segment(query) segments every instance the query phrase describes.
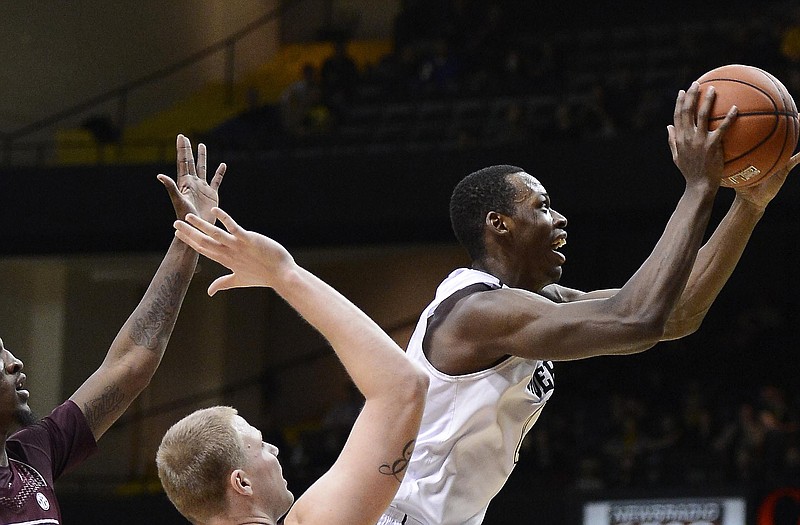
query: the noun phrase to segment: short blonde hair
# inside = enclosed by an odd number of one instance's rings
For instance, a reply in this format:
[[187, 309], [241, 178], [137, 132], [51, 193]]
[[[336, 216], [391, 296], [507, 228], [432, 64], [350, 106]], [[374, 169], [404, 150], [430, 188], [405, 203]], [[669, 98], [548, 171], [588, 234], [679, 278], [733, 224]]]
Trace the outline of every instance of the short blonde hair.
[[179, 512], [191, 521], [204, 521], [223, 512], [226, 506], [225, 494], [229, 476], [233, 470], [244, 467], [245, 463], [244, 445], [240, 434], [233, 428], [233, 421], [238, 412], [231, 407], [217, 406], [195, 411], [174, 424], [163, 437], [156, 456], [159, 478], [168, 497]]

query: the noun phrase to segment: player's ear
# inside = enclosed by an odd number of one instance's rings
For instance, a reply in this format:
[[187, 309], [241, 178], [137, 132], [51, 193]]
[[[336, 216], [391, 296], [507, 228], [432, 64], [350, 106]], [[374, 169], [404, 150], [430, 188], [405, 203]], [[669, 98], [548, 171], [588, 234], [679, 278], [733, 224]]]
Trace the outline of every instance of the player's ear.
[[230, 473], [230, 486], [238, 493], [247, 496], [251, 496], [253, 493], [252, 485], [245, 471], [241, 469], [236, 469]]
[[488, 229], [493, 232], [499, 234], [503, 234], [508, 233], [510, 218], [504, 215], [494, 211], [490, 211], [486, 216], [485, 222]]

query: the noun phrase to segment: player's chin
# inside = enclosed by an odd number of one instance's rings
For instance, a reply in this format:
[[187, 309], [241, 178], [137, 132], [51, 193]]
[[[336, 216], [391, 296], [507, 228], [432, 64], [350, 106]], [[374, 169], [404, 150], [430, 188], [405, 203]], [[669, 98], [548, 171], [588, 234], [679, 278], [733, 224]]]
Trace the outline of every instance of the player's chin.
[[286, 509], [282, 511], [282, 517], [285, 517], [291, 509], [295, 499], [293, 493], [286, 488], [285, 494], [284, 509]]
[[15, 419], [18, 425], [22, 427], [26, 427], [31, 425], [37, 422], [38, 418], [28, 405], [27, 402], [20, 404], [15, 412]]
[[549, 273], [548, 278], [549, 284], [559, 283], [562, 275], [562, 268], [559, 266], [554, 266]]

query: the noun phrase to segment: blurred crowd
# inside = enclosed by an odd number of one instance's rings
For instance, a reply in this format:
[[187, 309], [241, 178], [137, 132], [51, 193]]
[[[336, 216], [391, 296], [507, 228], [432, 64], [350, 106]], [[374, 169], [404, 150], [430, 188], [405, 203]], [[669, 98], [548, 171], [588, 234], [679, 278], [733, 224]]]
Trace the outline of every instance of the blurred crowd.
[[532, 431], [512, 482], [523, 488], [533, 474], [543, 475], [554, 488], [587, 492], [606, 489], [747, 488], [794, 486], [800, 482], [800, 449], [797, 404], [791, 393], [770, 383], [746, 389], [754, 394], [752, 399], [719, 399], [719, 394], [699, 380], [693, 380], [679, 388], [666, 386], [667, 379], [654, 368], [637, 379], [637, 391], [624, 393], [611, 391], [595, 397], [583, 390], [584, 402], [550, 411]]
[[[432, 2], [405, 0], [395, 22], [392, 51], [373, 64], [359, 66], [348, 53], [346, 40], [336, 42], [331, 56], [318, 68], [308, 63], [299, 79], [285, 90], [278, 107], [282, 140], [290, 144], [333, 143], [356, 122], [360, 107], [410, 103], [423, 108], [425, 101], [504, 98], [509, 103], [460, 129], [449, 128], [450, 136], [468, 146], [502, 142], [523, 144], [543, 140], [606, 138], [653, 129], [662, 130], [662, 123], [670, 122], [675, 93], [706, 71], [733, 62], [761, 67], [781, 79], [793, 94], [800, 93], [800, 7], [791, 3], [768, 3], [752, 6], [745, 17], [733, 1], [725, 11], [689, 21], [655, 17], [626, 24], [622, 18], [613, 25], [603, 23], [562, 29], [539, 12], [529, 15], [514, 2], [487, 2], [460, 0]], [[366, 146], [378, 128], [397, 116], [376, 110], [371, 121], [357, 123], [370, 129], [358, 137]], [[398, 140], [414, 140], [413, 126], [410, 122], [405, 134], [397, 133]], [[524, 102], [538, 96], [544, 103], [531, 105]], [[454, 118], [453, 111], [439, 118]]]
[[[629, 379], [636, 387], [623, 392], [593, 383], [589, 375], [603, 376], [604, 366], [595, 363], [582, 372], [557, 366], [557, 372], [571, 384], [586, 379], [586, 384], [567, 386], [560, 383], [555, 396], [523, 444], [519, 463], [504, 491], [530, 491], [532, 480], [546, 481], [547, 492], [578, 493], [625, 489], [691, 489], [772, 488], [800, 485], [800, 420], [797, 393], [769, 383], [744, 386], [741, 394], [753, 395], [748, 399], [717, 391], [695, 378], [680, 386], [671, 385], [657, 367]], [[336, 406], [320, 424], [300, 432], [295, 440], [287, 441], [283, 435], [274, 436], [288, 461], [283, 471], [291, 485], [301, 490], [331, 465], [342, 445], [361, 405], [359, 398], [355, 397]]]

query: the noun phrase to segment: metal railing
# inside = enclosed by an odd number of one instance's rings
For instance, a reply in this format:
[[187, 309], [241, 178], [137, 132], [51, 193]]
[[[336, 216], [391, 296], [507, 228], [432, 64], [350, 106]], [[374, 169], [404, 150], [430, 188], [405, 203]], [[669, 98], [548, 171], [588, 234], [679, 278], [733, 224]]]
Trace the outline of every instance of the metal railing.
[[223, 63], [224, 95], [220, 103], [230, 105], [233, 101], [236, 70], [236, 46], [243, 39], [269, 23], [279, 18], [285, 10], [305, 0], [286, 0], [279, 3], [278, 7], [246, 25], [241, 29], [221, 40], [175, 63], [117, 87], [113, 88], [79, 103], [61, 110], [10, 132], [0, 132], [0, 165], [23, 164], [41, 165], [49, 161], [55, 149], [55, 139], [31, 138], [45, 131], [74, 122], [81, 116], [86, 116], [95, 110], [109, 105], [115, 106], [116, 117], [112, 122], [121, 133], [129, 124], [129, 105], [131, 97], [134, 93], [164, 81], [200, 62], [222, 53], [224, 57]]

